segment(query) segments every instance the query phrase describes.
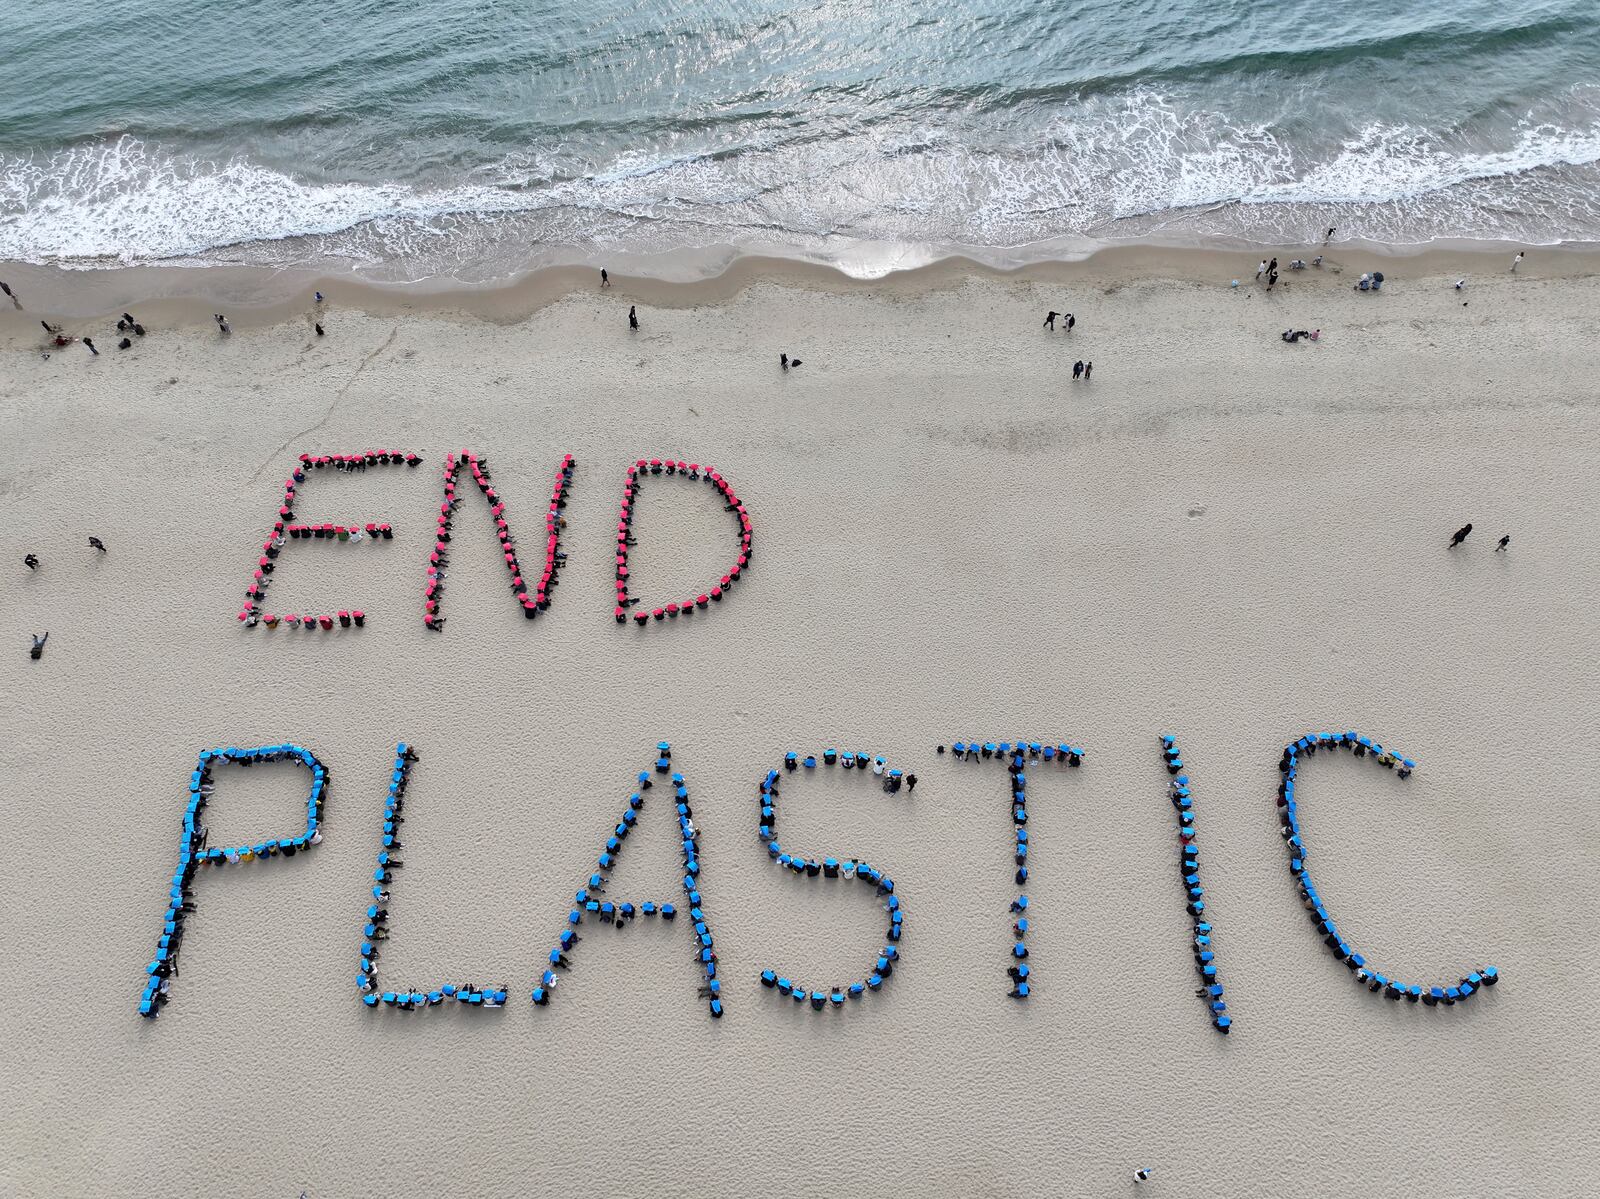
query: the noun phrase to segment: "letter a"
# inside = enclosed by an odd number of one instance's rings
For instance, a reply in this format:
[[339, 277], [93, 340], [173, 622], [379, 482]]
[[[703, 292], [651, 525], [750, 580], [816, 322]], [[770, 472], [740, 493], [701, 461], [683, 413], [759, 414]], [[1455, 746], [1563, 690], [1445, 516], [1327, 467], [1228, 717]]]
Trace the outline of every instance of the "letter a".
[[[627, 838], [635, 826], [644, 803], [643, 795], [655, 787], [649, 770], [638, 775], [638, 789], [628, 797], [628, 804], [597, 860], [598, 868], [576, 892], [574, 905], [548, 956], [548, 965], [531, 997], [534, 1005], [546, 1006], [561, 977], [559, 971], [570, 968], [570, 955], [581, 938], [577, 932], [586, 919], [625, 929], [640, 919], [674, 922], [678, 912], [672, 903], [619, 901], [606, 897], [607, 882]], [[662, 742], [657, 745], [656, 776], [670, 776], [681, 839], [683, 877], [682, 884], [688, 904], [698, 966], [707, 980], [699, 995], [708, 999], [711, 1016], [721, 1017], [723, 1008], [714, 942], [698, 888], [700, 869], [698, 838], [683, 774], [672, 771], [670, 743]]]

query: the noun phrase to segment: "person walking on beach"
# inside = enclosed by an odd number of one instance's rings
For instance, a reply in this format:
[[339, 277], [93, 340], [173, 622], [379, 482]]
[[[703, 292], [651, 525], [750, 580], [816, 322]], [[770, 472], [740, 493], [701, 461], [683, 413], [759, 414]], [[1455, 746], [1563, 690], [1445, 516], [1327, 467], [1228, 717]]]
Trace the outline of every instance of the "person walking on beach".
[[1070, 333], [1073, 329], [1075, 325], [1075, 316], [1068, 312], [1065, 316], [1065, 330]]
[[98, 536], [89, 535], [88, 542], [91, 547], [103, 554], [107, 552], [107, 548], [104, 543]]
[[1276, 257], [1273, 257], [1268, 264], [1268, 272], [1269, 276], [1276, 275], [1278, 268], [1278, 261]]
[[1092, 360], [1084, 363], [1083, 378], [1085, 382], [1089, 382], [1092, 372]]
[[49, 635], [47, 630], [43, 635], [32, 635], [32, 645], [30, 651], [30, 658], [33, 660], [39, 660], [42, 656], [43, 650]]
[[1332, 237], [1336, 231], [1336, 227], [1329, 227], [1326, 231], [1323, 245], [1326, 247], [1331, 241]]
[[1078, 360], [1074, 363], [1073, 370], [1073, 381], [1078, 381], [1082, 375], [1084, 367], [1084, 360]]
[[913, 773], [907, 773], [905, 777], [905, 783], [908, 793], [914, 792], [917, 782], [917, 776]]
[[221, 333], [226, 334], [231, 333], [231, 329], [228, 321], [224, 314], [214, 314], [214, 319]]
[[90, 351], [93, 356], [98, 356], [99, 352], [93, 344], [92, 338], [85, 336], [81, 341]]
[[1519, 251], [1516, 255], [1510, 268], [1512, 273], [1516, 273], [1517, 269], [1524, 260], [1525, 256], [1524, 252]]
[[605, 268], [601, 268], [600, 274], [602, 290], [610, 286], [608, 270]]
[[1267, 272], [1267, 260], [1261, 260], [1258, 266], [1255, 277], [1258, 282]]
[[789, 358], [786, 352], [780, 352], [780, 366], [782, 371], [787, 372], [790, 365]]
[[0, 281], [0, 290], [13, 304], [16, 309], [20, 311], [22, 307], [20, 299], [5, 282]]
[[23, 560], [26, 567], [31, 571], [36, 571], [41, 562], [34, 553], [28, 553]]
[[315, 334], [319, 337], [325, 336], [325, 330], [323, 324], [317, 321], [314, 325]]
[[1511, 539], [1509, 534], [1502, 536], [1498, 543], [1494, 552], [1497, 553], [1506, 550]]
[[1278, 271], [1274, 268], [1269, 270], [1267, 290], [1270, 292], [1274, 287], [1278, 279]]
[[1448, 548], [1452, 549], [1464, 541], [1473, 529], [1473, 525], [1469, 522], [1456, 532], [1453, 536]]
[[630, 306], [628, 317], [631, 330], [638, 330], [639, 324], [636, 313], [636, 306]]
[[1047, 314], [1043, 324], [1043, 328], [1054, 331], [1055, 327], [1055, 321], [1060, 314], [1052, 309]]

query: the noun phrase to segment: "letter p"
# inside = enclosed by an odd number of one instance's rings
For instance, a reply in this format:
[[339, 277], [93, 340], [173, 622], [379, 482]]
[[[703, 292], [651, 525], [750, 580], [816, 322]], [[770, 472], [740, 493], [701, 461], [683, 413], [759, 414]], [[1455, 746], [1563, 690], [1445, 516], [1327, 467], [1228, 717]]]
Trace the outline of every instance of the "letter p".
[[[310, 751], [288, 743], [247, 749], [232, 747], [202, 751], [189, 781], [187, 805], [183, 816], [178, 864], [171, 881], [162, 931], [154, 958], [148, 967], [138, 1012], [145, 1017], [155, 1017], [168, 998], [172, 980], [177, 977], [178, 954], [186, 917], [196, 909], [191, 887], [200, 867], [219, 869], [258, 859], [293, 855], [321, 842], [320, 820], [329, 772]], [[208, 848], [208, 833], [201, 817], [213, 788], [212, 769], [217, 763], [235, 763], [245, 766], [278, 761], [298, 761], [310, 771], [312, 780], [307, 802], [306, 830], [294, 836], [265, 840], [242, 847]]]

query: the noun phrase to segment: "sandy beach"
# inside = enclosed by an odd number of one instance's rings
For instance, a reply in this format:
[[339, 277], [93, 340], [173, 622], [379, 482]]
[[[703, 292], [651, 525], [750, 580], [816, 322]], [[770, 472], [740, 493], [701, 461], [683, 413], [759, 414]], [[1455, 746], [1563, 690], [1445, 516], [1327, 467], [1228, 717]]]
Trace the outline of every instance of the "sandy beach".
[[[0, 903], [17, 992], [0, 1017], [0, 1192], [9, 1195], [738, 1195], [821, 1187], [941, 1195], [1119, 1196], [1148, 1165], [1153, 1196], [1558, 1195], [1585, 1191], [1600, 1043], [1587, 995], [1599, 955], [1597, 835], [1580, 796], [1596, 702], [1600, 273], [1593, 255], [1437, 252], [1400, 259], [1334, 247], [1324, 269], [1289, 272], [1271, 295], [1252, 281], [1257, 253], [1133, 249], [1007, 274], [955, 262], [868, 283], [799, 264], [740, 262], [724, 278], [686, 285], [554, 270], [508, 288], [420, 294], [318, 280], [220, 269], [88, 273], [6, 268], [26, 310], [0, 313], [0, 750], [12, 817], [0, 847]], [[201, 749], [282, 743], [307, 746], [331, 771], [323, 841], [313, 852], [201, 875], [170, 1004], [156, 1021], [135, 1013], [177, 855], [187, 780]], [[691, 791], [727, 1015], [709, 1019], [686, 926], [590, 927], [547, 1009], [527, 1000], [570, 905], [662, 739]], [[613, 536], [628, 464], [667, 455], [716, 465], [748, 505], [756, 531], [751, 570], [720, 605], [646, 629], [613, 622]], [[1316, 938], [1288, 874], [1274, 804], [1282, 745], [1316, 729], [1358, 729], [1421, 763], [1409, 780], [1345, 755], [1304, 766], [1300, 802], [1318, 885], [1351, 940], [1420, 983], [1494, 962], [1505, 982], [1455, 1008], [1391, 1003], [1359, 986]], [[886, 916], [869, 892], [783, 872], [758, 842], [756, 792], [765, 771], [830, 746], [881, 754], [920, 778], [911, 796], [834, 769], [785, 780], [782, 836], [798, 853], [866, 858], [892, 873], [906, 912], [903, 963], [878, 994], [819, 1014], [760, 985], [765, 967], [823, 984], [860, 978], [881, 945]], [[552, 607], [528, 622], [508, 591], [485, 502], [469, 488], [455, 526], [443, 633], [423, 629], [422, 587], [447, 452], [486, 455], [525, 557], [534, 554], [559, 457], [577, 459]], [[308, 477], [295, 510], [308, 521], [392, 521], [393, 541], [290, 544], [271, 579], [278, 611], [365, 610], [366, 628], [312, 633], [238, 625], [242, 595], [298, 454], [416, 451], [423, 465]], [[396, 742], [418, 747], [382, 971], [387, 986], [504, 982], [506, 1009], [368, 1010], [356, 990], [357, 952]], [[732, 560], [733, 528], [704, 486], [663, 478], [646, 488], [631, 565], [637, 593], [664, 602], [707, 588]], [[1032, 996], [1008, 999], [1012, 825], [1004, 770], [935, 751], [970, 738], [1075, 743], [1084, 767], [1029, 771]], [[1205, 883], [1234, 1031], [1219, 1037], [1198, 1000], [1160, 733], [1180, 737], [1206, 846]], [[220, 772], [208, 814], [213, 844], [292, 835], [304, 826], [306, 775], [279, 766]], [[673, 811], [654, 790], [607, 893], [683, 904]], [[42, 318], [97, 343], [43, 350]], [[113, 324], [127, 308], [149, 333], [119, 353]], [[1076, 315], [1072, 334], [1040, 329], [1048, 309]], [[1390, 280], [1378, 295], [1351, 286], [1376, 265]], [[1284, 329], [1321, 329], [1318, 343], [1284, 344]]]

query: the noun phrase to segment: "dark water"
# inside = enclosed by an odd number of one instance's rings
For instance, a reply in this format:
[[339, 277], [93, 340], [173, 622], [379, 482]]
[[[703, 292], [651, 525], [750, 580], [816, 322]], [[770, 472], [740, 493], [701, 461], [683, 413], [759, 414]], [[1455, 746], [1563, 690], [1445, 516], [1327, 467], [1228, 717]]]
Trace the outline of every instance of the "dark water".
[[379, 278], [494, 277], [544, 262], [681, 250], [710, 263], [731, 247], [823, 258], [866, 272], [960, 248], [999, 260], [1052, 256], [1110, 239], [1227, 237], [1260, 241], [1304, 240], [1335, 224], [1344, 236], [1411, 244], [1449, 236], [1541, 242], [1600, 239], [1600, 6], [1590, 0], [1424, 3], [1414, 0], [1089, 0], [1069, 4], [925, 3], [566, 5], [449, 0], [405, 7], [362, 0], [82, 7], [54, 1], [0, 6], [0, 258], [83, 263], [172, 260], [356, 265]]

